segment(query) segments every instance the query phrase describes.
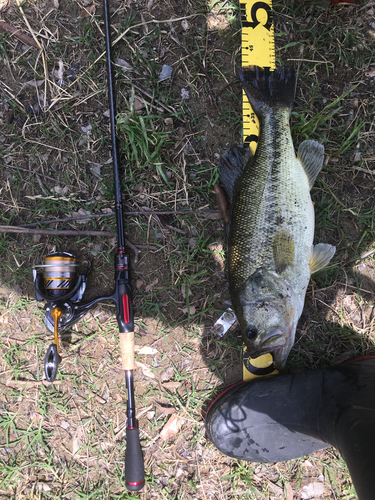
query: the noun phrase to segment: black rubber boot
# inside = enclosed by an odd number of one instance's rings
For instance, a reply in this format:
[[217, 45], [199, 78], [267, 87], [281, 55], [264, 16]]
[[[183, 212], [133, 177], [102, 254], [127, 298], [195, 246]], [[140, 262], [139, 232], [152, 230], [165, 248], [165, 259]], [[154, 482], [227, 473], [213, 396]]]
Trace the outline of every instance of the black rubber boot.
[[300, 457], [332, 445], [338, 449], [347, 465], [360, 500], [375, 500], [375, 358], [366, 358], [332, 367], [293, 374], [284, 374], [236, 384], [219, 396], [211, 405], [206, 416], [206, 427], [209, 437], [217, 448], [225, 454], [238, 459], [260, 462], [278, 462]]

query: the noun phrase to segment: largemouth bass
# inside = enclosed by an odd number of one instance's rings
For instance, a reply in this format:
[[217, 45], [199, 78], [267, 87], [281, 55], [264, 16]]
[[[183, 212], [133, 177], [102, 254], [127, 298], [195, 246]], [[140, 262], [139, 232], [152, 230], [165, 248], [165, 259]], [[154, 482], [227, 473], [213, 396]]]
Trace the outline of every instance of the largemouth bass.
[[312, 273], [324, 268], [335, 253], [335, 247], [327, 244], [313, 245], [314, 229], [314, 207], [309, 193], [323, 164], [324, 147], [314, 140], [304, 141], [299, 147], [296, 158], [289, 125], [290, 116], [295, 94], [296, 74], [292, 68], [282, 67], [273, 72], [259, 69], [240, 71], [240, 79], [250, 103], [260, 122], [260, 133], [255, 156], [251, 156], [249, 149], [242, 146], [231, 148], [224, 153], [219, 168], [220, 179], [226, 190], [231, 205], [230, 222], [228, 229], [228, 272], [230, 293], [233, 307], [241, 328], [244, 341], [252, 358], [271, 352], [277, 370], [284, 368], [289, 353], [294, 343], [297, 324], [303, 309], [306, 291]]

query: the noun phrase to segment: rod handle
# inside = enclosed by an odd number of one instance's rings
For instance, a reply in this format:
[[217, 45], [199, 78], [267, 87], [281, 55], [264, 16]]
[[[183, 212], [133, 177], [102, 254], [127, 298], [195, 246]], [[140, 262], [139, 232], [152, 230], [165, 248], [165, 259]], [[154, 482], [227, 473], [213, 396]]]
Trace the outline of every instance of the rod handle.
[[119, 332], [120, 343], [122, 363], [122, 368], [126, 371], [135, 369], [134, 368], [135, 363], [134, 358], [134, 332]]
[[144, 487], [145, 483], [144, 465], [139, 436], [139, 427], [126, 428], [126, 438], [127, 442], [126, 446], [125, 463], [125, 476], [126, 486], [129, 491], [139, 491]]

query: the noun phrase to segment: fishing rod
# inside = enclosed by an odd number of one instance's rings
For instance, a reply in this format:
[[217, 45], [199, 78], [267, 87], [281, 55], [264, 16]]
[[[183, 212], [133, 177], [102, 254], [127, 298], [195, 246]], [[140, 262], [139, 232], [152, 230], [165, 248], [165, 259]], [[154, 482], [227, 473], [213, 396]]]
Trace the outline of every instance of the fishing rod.
[[99, 302], [111, 300], [116, 303], [122, 363], [125, 374], [127, 393], [127, 421], [126, 434], [127, 444], [125, 458], [125, 476], [126, 486], [129, 491], [140, 491], [145, 485], [143, 456], [140, 443], [138, 423], [135, 412], [134, 377], [134, 323], [129, 271], [129, 256], [126, 252], [121, 192], [115, 122], [116, 112], [111, 51], [110, 22], [108, 0], [103, 0], [108, 82], [108, 92], [112, 149], [117, 237], [117, 251], [115, 257], [115, 290], [111, 295], [99, 297], [85, 304], [80, 304], [86, 288], [87, 277], [91, 269], [91, 263], [79, 274], [77, 259], [69, 252], [56, 252], [44, 257], [44, 264], [34, 267], [33, 274], [37, 300], [46, 302], [45, 324], [50, 331], [54, 333], [54, 343], [49, 346], [45, 357], [44, 370], [47, 381], [53, 382], [57, 375], [58, 367], [62, 360], [59, 350], [59, 333], [70, 327], [86, 314], [90, 308]]

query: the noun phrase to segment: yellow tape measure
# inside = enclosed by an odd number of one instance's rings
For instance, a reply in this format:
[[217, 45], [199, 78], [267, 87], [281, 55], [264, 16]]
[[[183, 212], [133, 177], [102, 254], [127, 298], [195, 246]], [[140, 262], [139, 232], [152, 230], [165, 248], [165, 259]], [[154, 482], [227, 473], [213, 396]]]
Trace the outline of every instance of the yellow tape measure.
[[[242, 27], [242, 66], [244, 67], [252, 65], [275, 70], [275, 55], [274, 32], [272, 5], [272, 0], [259, 1], [253, 0], [248, 0], [240, 4]], [[266, 354], [255, 359], [250, 358], [244, 346], [243, 355], [243, 379], [248, 380], [262, 376], [279, 373], [273, 367], [273, 359], [271, 354]], [[244, 91], [243, 92], [243, 141], [248, 144], [254, 154], [256, 149], [259, 135], [259, 122], [251, 107]]]
[[[272, 5], [272, 0], [258, 1], [252, 0], [248, 0], [240, 4], [242, 27], [242, 67], [254, 65], [265, 68], [275, 69], [275, 55], [274, 32]], [[259, 133], [259, 122], [249, 103], [244, 90], [243, 93], [243, 141], [249, 145], [254, 154], [256, 149]]]

